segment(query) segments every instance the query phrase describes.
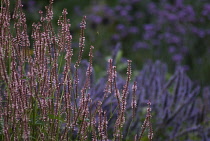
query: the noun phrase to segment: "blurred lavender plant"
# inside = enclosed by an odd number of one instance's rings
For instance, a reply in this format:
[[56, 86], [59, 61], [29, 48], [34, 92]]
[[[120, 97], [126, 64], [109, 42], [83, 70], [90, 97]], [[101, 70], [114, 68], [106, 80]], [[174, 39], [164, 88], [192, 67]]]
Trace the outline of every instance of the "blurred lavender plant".
[[[159, 61], [157, 61], [154, 63], [149, 62], [145, 64], [143, 69], [135, 79], [133, 86], [131, 84], [129, 90], [129, 95], [133, 95], [132, 98], [128, 96], [126, 117], [125, 126], [123, 131], [127, 138], [128, 139], [132, 139], [132, 134], [141, 131], [139, 127], [143, 124], [144, 117], [139, 116], [146, 113], [145, 107], [145, 103], [149, 100], [153, 103], [151, 104], [153, 118], [152, 122], [155, 129], [154, 133], [155, 135], [155, 140], [197, 140], [208, 140], [209, 131], [208, 126], [203, 126], [204, 123], [209, 125], [209, 114], [205, 113], [209, 110], [208, 104], [210, 103], [210, 99], [207, 95], [209, 94], [209, 89], [205, 88], [205, 96], [199, 99], [198, 95], [200, 92], [200, 87], [194, 84], [187, 76], [184, 72], [182, 68], [177, 69], [173, 75], [169, 75], [167, 71], [167, 66]], [[118, 115], [114, 112], [117, 106], [117, 100], [114, 95], [116, 95], [110, 90], [108, 94], [107, 91], [108, 90], [101, 86], [107, 82], [112, 82], [108, 74], [107, 78], [103, 78], [91, 89], [92, 93], [92, 99], [97, 101], [98, 100], [102, 100], [105, 102], [101, 105], [106, 111], [107, 115], [110, 119], [108, 131], [113, 131], [114, 122]], [[123, 89], [124, 82], [122, 77], [118, 76], [117, 81], [117, 86], [119, 89]], [[205, 98], [206, 104], [199, 103]], [[100, 94], [104, 93], [104, 95]]]

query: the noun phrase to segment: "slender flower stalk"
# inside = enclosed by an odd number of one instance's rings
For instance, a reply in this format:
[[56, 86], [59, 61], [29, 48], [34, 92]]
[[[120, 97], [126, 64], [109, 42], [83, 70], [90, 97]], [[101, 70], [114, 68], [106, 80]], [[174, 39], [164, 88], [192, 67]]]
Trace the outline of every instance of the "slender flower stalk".
[[133, 110], [131, 111], [133, 111], [132, 114], [132, 118], [134, 118], [136, 114], [136, 110], [137, 106], [136, 97], [137, 83], [136, 81], [135, 81], [132, 87], [132, 99], [131, 106]]
[[148, 128], [149, 132], [148, 130], [148, 139], [151, 141], [152, 141], [153, 137], [153, 131], [151, 121], [151, 116], [152, 118], [151, 114], [151, 110], [150, 105], [151, 107], [151, 102], [150, 101], [146, 104], [148, 104], [147, 113], [146, 117], [142, 126], [142, 131], [141, 132], [138, 140], [140, 141], [143, 136], [143, 134], [146, 128]]

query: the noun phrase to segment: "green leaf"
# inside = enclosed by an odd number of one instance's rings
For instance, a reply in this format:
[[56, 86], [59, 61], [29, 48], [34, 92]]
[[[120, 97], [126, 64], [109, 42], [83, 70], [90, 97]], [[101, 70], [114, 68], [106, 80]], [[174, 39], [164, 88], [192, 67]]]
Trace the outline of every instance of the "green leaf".
[[60, 121], [64, 122], [64, 119], [60, 116], [56, 116], [52, 114], [50, 114], [48, 115], [50, 119], [56, 119]]

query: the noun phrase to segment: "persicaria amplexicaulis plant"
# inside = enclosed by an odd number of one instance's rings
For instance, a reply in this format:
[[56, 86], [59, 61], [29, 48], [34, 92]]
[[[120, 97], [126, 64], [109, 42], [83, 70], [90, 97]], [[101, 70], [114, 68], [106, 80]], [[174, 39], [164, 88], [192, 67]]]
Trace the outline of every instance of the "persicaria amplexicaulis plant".
[[[126, 115], [127, 106], [129, 103], [132, 107], [132, 117], [136, 117], [136, 98], [137, 84], [135, 81], [132, 89], [133, 93], [130, 93], [131, 67], [131, 61], [128, 59], [127, 77], [123, 85], [122, 89], [118, 88], [116, 67], [112, 63], [110, 58], [106, 84], [103, 93], [98, 93], [97, 96], [104, 97], [100, 100], [93, 100], [91, 85], [93, 85], [92, 79], [93, 67], [93, 46], [90, 47], [89, 54], [89, 59], [86, 70], [81, 69], [82, 61], [85, 45], [85, 39], [86, 17], [83, 18], [80, 24], [79, 53], [75, 63], [73, 60], [72, 36], [70, 30], [71, 24], [67, 17], [68, 11], [64, 9], [58, 21], [59, 30], [55, 32], [52, 25], [53, 13], [52, 0], [46, 8], [46, 13], [40, 11], [40, 21], [32, 25], [33, 30], [31, 37], [27, 33], [27, 27], [25, 14], [23, 13], [21, 1], [17, 0], [14, 12], [10, 17], [10, 0], [5, 0], [1, 2], [0, 24], [1, 28], [0, 37], [0, 85], [1, 89], [0, 102], [0, 139], [8, 141], [13, 140], [83, 140], [121, 140], [126, 139], [127, 134], [122, 131], [127, 120]], [[141, 140], [146, 127], [148, 127], [148, 137], [151, 141], [153, 137], [153, 133], [151, 121], [151, 104], [149, 101], [145, 121], [142, 126], [142, 130], [135, 134], [135, 140]], [[105, 110], [103, 106], [108, 96], [114, 92], [115, 104], [114, 113]], [[115, 120], [114, 125], [109, 124], [112, 118]], [[112, 133], [108, 132], [108, 128], [113, 128]], [[132, 102], [128, 103], [128, 98], [132, 99]], [[12, 21], [15, 22], [12, 28]]]

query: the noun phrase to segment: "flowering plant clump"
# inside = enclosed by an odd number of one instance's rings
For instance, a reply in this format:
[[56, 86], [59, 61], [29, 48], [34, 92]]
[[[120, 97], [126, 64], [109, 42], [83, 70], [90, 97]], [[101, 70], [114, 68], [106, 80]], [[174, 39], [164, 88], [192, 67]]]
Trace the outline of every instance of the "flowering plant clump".
[[[69, 20], [66, 16], [68, 13], [66, 9], [63, 10], [62, 14], [59, 18], [58, 23], [59, 30], [56, 34], [52, 26], [53, 12], [53, 0], [46, 7], [46, 14], [42, 11], [39, 12], [40, 16], [40, 21], [32, 25], [33, 30], [31, 37], [28, 36], [27, 31], [26, 17], [22, 9], [23, 6], [20, 0], [17, 1], [12, 18], [10, 16], [10, 1], [6, 0], [1, 2], [1, 12], [0, 16], [1, 20], [0, 59], [0, 74], [1, 81], [0, 85], [1, 89], [0, 102], [0, 139], [8, 141], [13, 140], [95, 140], [108, 140], [112, 138], [115, 140], [122, 140], [127, 137], [122, 130], [126, 120], [127, 101], [128, 97], [132, 97], [129, 93], [131, 74], [131, 61], [128, 60], [127, 78], [121, 91], [117, 86], [117, 77], [116, 66], [112, 65], [110, 59], [110, 67], [108, 71], [108, 77], [107, 84], [104, 91], [107, 95], [110, 91], [115, 93], [115, 98], [117, 101], [115, 109], [115, 113], [117, 113], [117, 118], [114, 124], [112, 136], [108, 135], [108, 131], [109, 121], [112, 116], [107, 116], [107, 112], [102, 106], [106, 99], [106, 95], [103, 100], [93, 100], [91, 88], [93, 84], [92, 80], [93, 66], [93, 53], [94, 47], [91, 46], [89, 52], [89, 59], [86, 70], [79, 66], [84, 62], [82, 58], [85, 46], [86, 17], [84, 16], [80, 24], [79, 52], [75, 64], [73, 61], [72, 36], [70, 30], [71, 25]], [[151, 118], [151, 112], [150, 103], [148, 103], [148, 108], [146, 117], [141, 132], [135, 134], [135, 140], [140, 140], [143, 136], [145, 128], [149, 127], [148, 139], [152, 141], [153, 135], [152, 126], [150, 122]], [[11, 31], [11, 21], [14, 20], [14, 35]], [[135, 98], [133, 95], [133, 109], [136, 107]], [[30, 42], [29, 38], [33, 39]]]

